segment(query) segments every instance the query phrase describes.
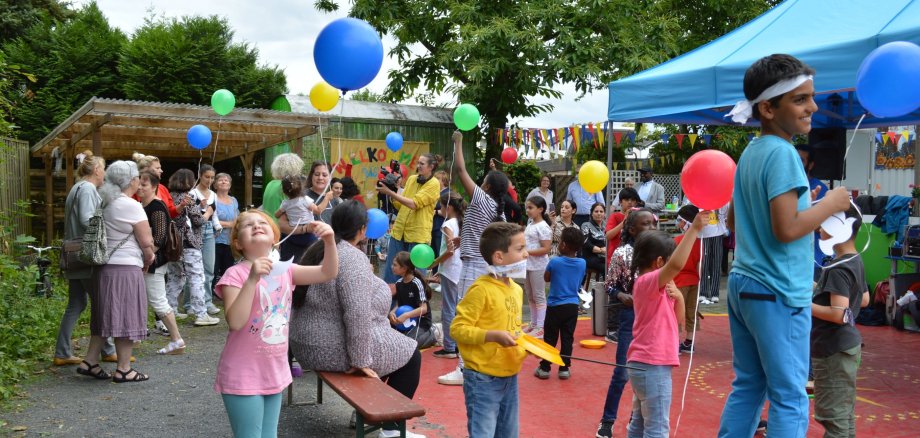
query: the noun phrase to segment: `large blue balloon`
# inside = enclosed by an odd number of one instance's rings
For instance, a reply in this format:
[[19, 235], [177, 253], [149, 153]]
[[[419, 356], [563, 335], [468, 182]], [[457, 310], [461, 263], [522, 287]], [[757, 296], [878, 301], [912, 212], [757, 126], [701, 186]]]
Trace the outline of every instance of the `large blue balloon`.
[[396, 152], [396, 151], [400, 150], [403, 144], [403, 138], [401, 134], [397, 132], [390, 132], [386, 137], [386, 144], [388, 148], [392, 151]]
[[204, 149], [210, 144], [212, 137], [212, 131], [206, 126], [198, 124], [200, 125], [195, 125], [190, 128], [187, 133], [187, 140], [192, 147], [199, 150]]
[[862, 62], [857, 73], [856, 92], [860, 102], [869, 112], [878, 117], [896, 117], [904, 115], [920, 107], [920, 50], [920, 46], [909, 42], [899, 41], [883, 45], [872, 51]]
[[383, 57], [383, 45], [376, 31], [366, 22], [357, 18], [345, 17], [331, 22], [319, 33], [314, 48], [314, 61], [321, 76], [330, 85], [346, 92], [363, 88], [375, 78], [381, 68]]
[[367, 210], [368, 218], [366, 237], [370, 239], [377, 239], [383, 236], [388, 230], [389, 224], [389, 220], [386, 214], [382, 210], [375, 208]]

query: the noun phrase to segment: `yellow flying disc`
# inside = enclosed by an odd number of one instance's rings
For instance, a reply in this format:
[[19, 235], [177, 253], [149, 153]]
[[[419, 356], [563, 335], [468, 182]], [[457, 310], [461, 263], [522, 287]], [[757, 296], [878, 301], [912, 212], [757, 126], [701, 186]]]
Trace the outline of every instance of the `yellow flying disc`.
[[540, 358], [561, 366], [565, 366], [558, 350], [541, 340], [526, 334], [522, 334], [517, 340], [518, 345], [522, 346], [528, 352]]
[[599, 349], [603, 348], [606, 344], [606, 342], [601, 340], [596, 340], [586, 339], [580, 341], [580, 345], [585, 348], [594, 349]]

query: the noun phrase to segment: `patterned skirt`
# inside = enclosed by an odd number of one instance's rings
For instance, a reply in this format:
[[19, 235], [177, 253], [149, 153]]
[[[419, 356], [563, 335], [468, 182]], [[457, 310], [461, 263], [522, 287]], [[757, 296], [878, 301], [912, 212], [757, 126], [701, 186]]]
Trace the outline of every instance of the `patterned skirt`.
[[146, 338], [147, 326], [147, 296], [143, 273], [140, 267], [127, 265], [106, 265], [95, 268], [94, 273], [94, 282], [96, 286], [91, 293], [91, 311], [90, 330], [92, 335], [106, 337], [127, 338], [133, 341], [138, 341]]

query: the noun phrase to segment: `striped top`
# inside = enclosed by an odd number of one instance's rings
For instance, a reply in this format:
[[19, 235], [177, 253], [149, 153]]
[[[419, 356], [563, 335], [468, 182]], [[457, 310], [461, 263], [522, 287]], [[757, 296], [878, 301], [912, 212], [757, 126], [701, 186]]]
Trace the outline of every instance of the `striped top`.
[[[473, 193], [471, 202], [464, 215], [461, 231], [461, 241], [460, 252], [461, 258], [483, 258], [479, 249], [480, 237], [487, 226], [493, 222], [496, 218], [497, 202], [493, 199], [484, 191], [480, 187], [476, 186]], [[504, 221], [504, 215], [502, 214], [499, 219]]]

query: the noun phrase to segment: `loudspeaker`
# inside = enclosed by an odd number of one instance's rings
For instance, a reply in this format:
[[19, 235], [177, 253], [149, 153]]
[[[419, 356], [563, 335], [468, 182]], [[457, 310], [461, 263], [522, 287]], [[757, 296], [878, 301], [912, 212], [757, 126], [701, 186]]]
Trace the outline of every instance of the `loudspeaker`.
[[809, 134], [809, 144], [812, 149], [813, 165], [809, 176], [822, 180], [843, 180], [845, 177], [845, 165], [844, 158], [846, 150], [846, 128], [817, 128], [811, 130]]

